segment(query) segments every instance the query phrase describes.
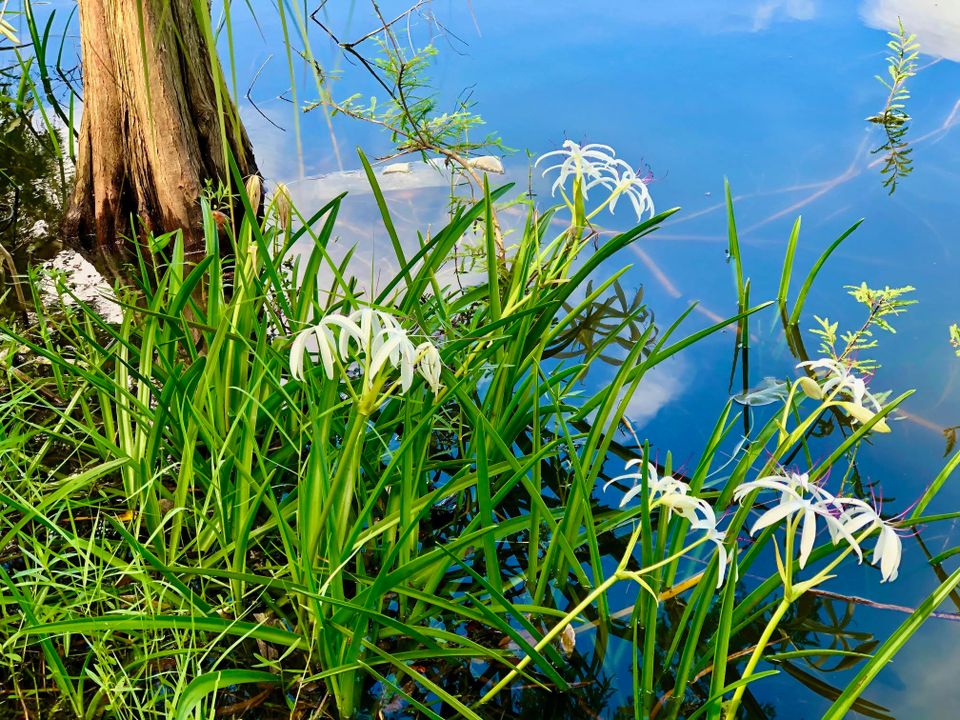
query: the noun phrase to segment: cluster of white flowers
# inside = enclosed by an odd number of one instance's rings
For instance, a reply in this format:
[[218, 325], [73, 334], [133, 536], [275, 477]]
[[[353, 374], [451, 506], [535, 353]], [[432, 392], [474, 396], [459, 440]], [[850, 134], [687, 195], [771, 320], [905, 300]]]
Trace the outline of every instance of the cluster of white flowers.
[[434, 394], [440, 391], [441, 360], [437, 349], [429, 340], [414, 346], [407, 333], [392, 314], [369, 308], [362, 308], [349, 314], [333, 313], [326, 315], [319, 324], [301, 331], [293, 341], [290, 353], [291, 375], [301, 381], [304, 376], [304, 362], [310, 341], [314, 342], [326, 376], [330, 379], [335, 377], [335, 357], [345, 364], [349, 363], [352, 357], [361, 365], [367, 388], [372, 388], [376, 377], [388, 365], [399, 370], [401, 390], [405, 393], [410, 388], [416, 371], [421, 374]]
[[810, 482], [807, 474], [791, 473], [785, 476], [769, 476], [741, 484], [734, 493], [735, 500], [741, 502], [754, 491], [772, 491], [780, 494], [779, 503], [766, 511], [759, 517], [750, 530], [751, 535], [762, 529], [802, 513], [803, 522], [800, 538], [798, 561], [800, 568], [804, 567], [814, 546], [818, 519], [822, 519], [835, 546], [841, 539], [848, 544], [862, 561], [862, 551], [856, 536], [879, 530], [879, 536], [873, 551], [872, 564], [880, 564], [882, 582], [894, 580], [897, 576], [902, 553], [902, 543], [893, 526], [881, 518], [874, 508], [862, 500], [835, 496], [817, 484]]
[[[688, 483], [668, 475], [660, 477], [654, 464], [646, 462], [649, 503], [667, 508], [669, 512], [675, 512], [691, 522], [691, 529], [705, 531], [707, 540], [715, 543], [719, 551], [718, 588], [722, 585], [725, 577], [728, 555], [724, 545], [726, 538], [725, 532], [718, 529], [718, 520], [712, 506], [703, 499], [693, 495]], [[621, 508], [640, 494], [643, 489], [643, 478], [642, 465], [644, 461], [640, 459], [631, 459], [624, 465], [627, 470], [640, 466], [638, 470], [613, 478], [604, 485], [604, 490], [612, 483], [624, 480], [631, 480], [634, 484], [624, 495], [620, 503]]]
[[[830, 358], [823, 358], [815, 360], [802, 362], [797, 365], [798, 369], [807, 369], [818, 374], [819, 384], [809, 381], [801, 385], [803, 392], [819, 400], [836, 394], [847, 399], [838, 402], [854, 422], [866, 423], [882, 410], [882, 405], [875, 395], [871, 394], [867, 389], [865, 380], [857, 375], [846, 363]], [[890, 428], [882, 418], [872, 427], [875, 432], [890, 432]]]
[[[819, 485], [810, 481], [807, 474], [791, 474], [768, 476], [739, 485], [733, 499], [741, 503], [755, 491], [771, 491], [779, 493], [779, 503], [763, 512], [750, 529], [751, 536], [765, 528], [800, 515], [802, 519], [798, 559], [800, 568], [805, 567], [815, 543], [818, 520], [825, 524], [834, 545], [844, 540], [862, 562], [863, 556], [858, 539], [879, 529], [879, 536], [873, 551], [872, 564], [879, 564], [883, 582], [896, 579], [902, 553], [902, 543], [893, 526], [881, 518], [875, 509], [862, 500], [835, 496]], [[725, 547], [726, 533], [718, 529], [718, 519], [712, 506], [705, 500], [694, 495], [688, 483], [668, 475], [660, 477], [654, 464], [646, 462], [648, 500], [651, 506], [662, 506], [690, 521], [692, 530], [703, 530], [719, 550], [719, 588], [723, 581], [728, 560], [728, 551]], [[625, 493], [620, 503], [621, 508], [637, 497], [643, 490], [643, 459], [631, 459], [624, 468], [631, 471], [612, 479], [604, 485], [604, 489], [617, 482], [628, 481], [633, 485]]]
[[610, 146], [599, 144], [589, 144], [582, 146], [571, 140], [563, 142], [563, 149], [546, 153], [537, 159], [535, 167], [548, 158], [563, 158], [560, 162], [546, 168], [543, 172], [544, 178], [549, 172], [560, 171], [550, 191], [554, 196], [558, 189], [563, 193], [563, 189], [569, 178], [574, 178], [574, 182], [580, 181], [583, 196], [586, 200], [591, 189], [600, 186], [610, 193], [604, 203], [608, 205], [609, 211], [613, 214], [620, 195], [624, 195], [630, 200], [638, 220], [642, 220], [645, 213], [654, 214], [654, 205], [647, 186], [649, 181], [649, 176], [638, 176], [635, 170], [623, 160], [615, 157], [615, 151]]

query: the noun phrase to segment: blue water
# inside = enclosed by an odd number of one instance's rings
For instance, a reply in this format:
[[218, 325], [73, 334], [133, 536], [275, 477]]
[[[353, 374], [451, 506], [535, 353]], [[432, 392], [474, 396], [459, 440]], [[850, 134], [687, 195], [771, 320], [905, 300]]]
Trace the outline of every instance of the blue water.
[[[960, 180], [960, 5], [954, 0], [868, 0], [846, 3], [803, 0], [582, 3], [565, 0], [531, 3], [490, 0], [483, 2], [434, 2], [429, 8], [456, 37], [437, 35], [438, 59], [431, 72], [444, 108], [468, 89], [479, 113], [516, 153], [505, 158], [508, 178], [526, 187], [529, 157], [555, 149], [566, 139], [607, 143], [632, 164], [649, 166], [656, 179], [649, 188], [659, 209], [683, 207], [663, 230], [642, 241], [624, 286], [642, 289], [659, 323], [669, 323], [694, 300], [702, 304], [686, 325], [689, 332], [736, 312], [736, 297], [726, 259], [726, 221], [722, 203], [724, 177], [732, 184], [745, 265], [755, 302], [774, 297], [789, 231], [797, 214], [804, 216], [792, 293], [824, 247], [860, 217], [866, 221], [830, 259], [809, 298], [802, 328], [811, 328], [813, 312], [852, 327], [864, 317], [844, 285], [914, 285], [919, 303], [895, 321], [898, 334], [882, 337], [873, 389], [918, 390], [905, 406], [909, 415], [859, 457], [864, 480], [877, 482], [896, 510], [906, 509], [940, 470], [945, 449], [943, 429], [960, 424], [960, 360], [948, 343], [947, 327], [960, 319], [958, 225]], [[378, 261], [390, 254], [372, 217], [369, 197], [337, 173], [360, 167], [352, 148], [360, 144], [371, 157], [389, 153], [390, 139], [378, 129], [344, 118], [333, 119], [332, 132], [320, 110], [302, 116], [298, 140], [276, 11], [265, 2], [255, 25], [246, 8], [235, 2], [233, 21], [240, 41], [234, 52], [238, 89], [285, 131], [276, 129], [244, 98], [240, 105], [263, 171], [270, 181], [287, 181], [304, 210], [347, 185], [358, 189], [346, 207], [341, 243], [361, 245], [359, 274], [375, 278]], [[671, 450], [679, 464], [694, 463], [727, 397], [733, 338], [727, 331], [653, 372], [632, 411], [642, 435], [661, 451]], [[865, 696], [900, 718], [953, 717], [960, 695], [954, 669], [960, 665], [960, 624], [934, 618], [872, 685]], [[864, 119], [882, 110], [887, 92], [873, 76], [886, 72], [885, 43], [898, 15], [921, 43], [920, 71], [909, 81], [913, 170], [890, 196], [872, 150], [883, 143], [882, 130]], [[939, 584], [915, 540], [907, 539], [900, 579], [881, 586], [877, 573], [851, 565], [826, 589], [911, 608]], [[772, 311], [752, 322], [751, 380], [791, 374], [793, 362]], [[755, 685], [758, 698], [774, 705], [779, 718], [816, 718], [829, 703], [785, 674]], [[439, 187], [387, 193], [405, 233], [442, 223], [446, 191]], [[343, 74], [334, 87], [336, 97], [377, 88], [314, 26], [309, 41], [323, 68]], [[330, 26], [345, 38], [359, 37], [374, 26], [365, 4], [340, 1], [330, 7]], [[886, 637], [906, 614], [858, 606], [851, 627]], [[922, 536], [933, 554], [960, 540], [953, 528], [937, 524]], [[960, 488], [949, 482], [928, 512], [960, 509]], [[422, 45], [436, 32], [421, 16], [411, 27], [412, 42]], [[299, 104], [317, 97], [311, 78], [296, 71]], [[609, 229], [630, 224], [625, 211], [600, 220]], [[534, 175], [534, 188], [544, 205], [549, 203], [549, 183]], [[383, 14], [392, 17], [406, 5], [385, 2]], [[808, 351], [817, 346], [806, 333]]]

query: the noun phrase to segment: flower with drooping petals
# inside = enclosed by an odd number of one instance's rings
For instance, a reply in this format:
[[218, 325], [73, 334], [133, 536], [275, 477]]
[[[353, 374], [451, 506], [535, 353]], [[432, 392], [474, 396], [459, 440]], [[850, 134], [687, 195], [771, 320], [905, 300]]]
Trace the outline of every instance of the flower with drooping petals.
[[[882, 406], [878, 399], [867, 390], [865, 379], [856, 375], [849, 366], [841, 361], [830, 358], [822, 358], [799, 363], [796, 368], [805, 368], [811, 371], [826, 371], [826, 375], [821, 380], [822, 398], [835, 393], [848, 399], [837, 401], [855, 423], [867, 423], [878, 413], [882, 411]], [[872, 428], [875, 432], [882, 433], [891, 432], [885, 419], [880, 419]]]
[[[707, 532], [706, 540], [716, 544], [719, 552], [719, 577], [717, 587], [721, 586], [725, 577], [728, 560], [728, 555], [724, 544], [726, 537], [725, 533], [717, 528], [718, 520], [712, 506], [703, 499], [693, 495], [690, 486], [685, 482], [669, 475], [660, 477], [654, 464], [647, 462], [647, 485], [651, 504], [658, 504], [688, 520], [691, 529]], [[620, 480], [629, 479], [634, 481], [633, 487], [625, 493], [620, 503], [621, 508], [642, 492], [642, 482], [643, 474], [641, 470], [613, 478], [604, 485], [604, 490], [611, 484]], [[625, 469], [643, 465], [644, 461], [635, 457], [626, 463]]]
[[625, 162], [618, 159], [607, 168], [607, 173], [587, 184], [585, 190], [600, 185], [604, 187], [610, 191], [609, 208], [610, 213], [614, 214], [617, 201], [621, 195], [626, 196], [630, 201], [639, 222], [647, 212], [652, 217], [655, 213], [653, 201], [648, 189], [649, 175], [640, 176]]
[[568, 205], [572, 205], [563, 189], [567, 181], [572, 177], [575, 183], [579, 180], [584, 200], [588, 199], [589, 191], [599, 185], [610, 193], [600, 208], [606, 206], [613, 215], [620, 195], [627, 196], [640, 222], [646, 213], [654, 215], [654, 205], [647, 186], [651, 179], [649, 172], [641, 176], [628, 164], [618, 157], [611, 146], [593, 143], [582, 146], [570, 140], [563, 142], [563, 149], [546, 153], [537, 159], [535, 166], [539, 165], [544, 159], [560, 156], [562, 161], [545, 169], [542, 176], [558, 170], [558, 175], [551, 188], [551, 196], [559, 189]]
[[725, 578], [727, 565], [729, 561], [728, 552], [726, 545], [726, 533], [717, 528], [718, 520], [712, 507], [707, 504], [706, 511], [702, 516], [691, 523], [691, 530], [701, 530], [706, 532], [706, 540], [715, 544], [718, 552], [718, 576], [717, 589], [721, 587]]
[[345, 364], [354, 359], [361, 365], [366, 389], [373, 388], [376, 378], [387, 366], [399, 369], [401, 392], [406, 393], [412, 384], [415, 373], [419, 372], [435, 395], [439, 392], [441, 365], [439, 352], [429, 340], [415, 346], [395, 316], [373, 308], [361, 308], [349, 314], [329, 313], [317, 325], [299, 332], [291, 346], [290, 365], [293, 378], [299, 380], [304, 379], [304, 362], [308, 354], [307, 345], [312, 341], [316, 346], [326, 377], [332, 380], [335, 375], [335, 358]]
[[546, 168], [541, 175], [545, 177], [548, 173], [559, 170], [559, 174], [551, 189], [551, 195], [555, 195], [556, 191], [562, 188], [571, 176], [584, 182], [583, 191], [585, 199], [591, 181], [601, 178], [615, 162], [615, 152], [612, 147], [606, 145], [594, 143], [581, 146], [570, 139], [563, 142], [562, 149], [543, 154], [535, 161], [535, 166], [539, 165], [544, 159], [559, 156], [563, 158], [562, 162]]
[[842, 509], [833, 495], [818, 485], [810, 483], [806, 475], [791, 474], [787, 476], [770, 476], [741, 484], [734, 493], [734, 500], [741, 502], [754, 491], [772, 491], [780, 493], [779, 503], [766, 511], [759, 517], [750, 530], [751, 535], [765, 528], [797, 515], [802, 515], [803, 521], [798, 555], [799, 567], [804, 568], [815, 543], [818, 519], [822, 519], [835, 543], [841, 538], [845, 540], [862, 561], [862, 552], [856, 540], [839, 518]]
[[893, 525], [882, 518], [874, 508], [862, 500], [854, 498], [838, 498], [837, 503], [844, 508], [839, 519], [850, 534], [879, 530], [878, 538], [872, 554], [871, 564], [880, 566], [882, 582], [896, 580], [902, 555], [902, 542]]

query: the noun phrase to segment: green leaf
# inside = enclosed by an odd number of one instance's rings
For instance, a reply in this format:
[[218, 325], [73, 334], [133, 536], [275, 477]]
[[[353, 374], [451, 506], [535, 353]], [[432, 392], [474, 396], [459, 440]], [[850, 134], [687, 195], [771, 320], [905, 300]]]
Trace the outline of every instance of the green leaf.
[[943, 603], [960, 583], [960, 569], [957, 569], [930, 595], [920, 605], [891, 635], [847, 686], [823, 717], [823, 720], [841, 720], [847, 716], [854, 703], [880, 671], [889, 663], [923, 624], [933, 611]]
[[265, 684], [282, 685], [281, 678], [277, 675], [262, 671], [242, 669], [227, 669], [219, 671], [208, 672], [194, 678], [184, 689], [177, 703], [175, 713], [175, 720], [188, 720], [206, 697], [227, 686], [245, 684]]

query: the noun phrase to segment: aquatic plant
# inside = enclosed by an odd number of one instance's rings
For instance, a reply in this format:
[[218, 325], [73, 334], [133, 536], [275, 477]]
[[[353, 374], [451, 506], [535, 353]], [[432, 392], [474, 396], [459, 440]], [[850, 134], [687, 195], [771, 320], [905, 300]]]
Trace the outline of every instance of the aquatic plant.
[[[576, 353], [577, 324], [626, 271], [617, 269], [596, 286], [586, 284], [607, 259], [658, 227], [672, 211], [648, 219], [579, 256], [590, 235], [587, 211], [575, 201], [561, 230], [552, 236], [553, 210], [531, 214], [505, 267], [498, 266], [492, 206], [509, 188], [488, 191], [408, 257], [395, 237], [400, 271], [380, 288], [361, 289], [328, 253], [341, 197], [307, 218], [276, 194], [259, 220], [241, 182], [237, 183], [247, 213], [226, 261], [212, 207], [203, 206], [209, 254], [193, 268], [183, 264], [184, 243], [177, 235], [155, 238], [145, 251], [167, 254], [168, 264], [143, 259], [139, 286], [124, 289], [124, 322], [112, 327], [83, 302], [52, 315], [37, 302], [35, 326], [2, 326], [0, 403], [0, 661], [19, 686], [38, 686], [23, 702], [46, 702], [48, 686], [68, 713], [188, 716], [230, 703], [282, 715], [320, 704], [326, 692], [343, 718], [396, 705], [425, 716], [493, 717], [543, 697], [593, 692], [605, 655], [626, 646], [633, 668], [634, 715], [733, 717], [752, 685], [778, 670], [760, 670], [761, 661], [790, 657], [777, 633], [852, 554], [878, 566], [880, 581], [894, 580], [901, 553], [900, 531], [915, 524], [950, 472], [932, 484], [909, 522], [885, 518], [847, 482], [859, 444], [881, 430], [906, 395], [891, 399], [872, 391], [844, 348], [833, 343], [768, 403], [747, 408], [768, 415], [730, 450], [726, 442], [739, 418], [728, 402], [689, 475], [678, 471], [669, 453], [659, 463], [648, 442], [617, 443], [631, 396], [657, 364], [768, 305], [678, 337], [681, 321], [655, 329], [643, 304], [627, 304]], [[488, 256], [487, 279], [461, 289], [439, 287], [436, 273], [478, 222]], [[936, 606], [924, 605], [872, 661], [857, 649], [841, 656], [862, 665], [867, 681]], [[848, 432], [814, 453], [812, 429], [835, 412], [848, 419]], [[581, 381], [610, 353], [620, 358], [613, 379], [585, 392]], [[833, 713], [858, 704], [865, 682], [841, 692]], [[571, 168], [567, 197], [581, 198], [589, 172]], [[638, 341], [616, 351], [626, 328], [641, 329]], [[946, 578], [930, 603], [960, 583], [956, 574]], [[579, 634], [595, 625], [599, 640], [586, 648]], [[310, 240], [313, 250], [296, 260], [294, 245]], [[375, 176], [363, 157], [374, 195], [383, 201]], [[836, 493], [827, 490], [826, 475], [843, 478]], [[726, 677], [740, 663], [739, 680]]]
[[887, 33], [891, 38], [886, 45], [891, 54], [886, 58], [888, 80], [878, 75], [876, 79], [889, 91], [884, 107], [877, 115], [868, 118], [869, 121], [884, 125], [902, 125], [911, 118], [906, 113], [906, 101], [911, 97], [906, 82], [916, 74], [916, 60], [919, 55], [919, 45], [914, 34], [907, 34], [902, 22], [898, 17], [898, 29]]
[[[190, 717], [220, 712], [303, 713], [499, 717], [569, 699], [567, 717], [602, 705], [610, 688], [605, 662], [632, 666], [632, 716], [732, 718], [755, 684], [798, 657], [861, 663], [857, 678], [831, 696], [830, 718], [868, 706], [858, 698], [872, 678], [960, 581], [950, 574], [885, 644], [841, 650], [784, 633], [835, 569], [868, 556], [882, 582], [895, 578], [902, 548], [899, 533], [948, 517], [922, 514], [959, 463], [952, 457], [907, 518], [883, 518], [856, 482], [856, 454], [906, 399], [875, 392], [863, 355], [883, 314], [902, 300], [861, 287], [870, 315], [863, 329], [846, 335], [825, 319], [822, 356], [810, 359], [795, 336], [816, 273], [856, 224], [836, 239], [809, 272], [789, 313], [787, 303], [799, 222], [790, 238], [777, 300], [801, 372], [744, 409], [744, 432], [731, 402], [721, 409], [707, 444], [685, 470], [638, 438], [621, 445], [630, 400], [656, 365], [733, 325], [746, 388], [749, 318], [773, 303], [752, 305], [731, 202], [727, 205], [729, 246], [738, 313], [681, 337], [691, 312], [657, 328], [639, 299], [584, 329], [627, 270], [616, 254], [658, 228], [674, 210], [655, 215], [648, 180], [608, 147], [567, 142], [552, 169], [566, 210], [530, 208], [508, 257], [497, 228], [496, 206], [510, 188], [491, 190], [479, 175], [480, 202], [454, 206], [448, 225], [404, 249], [370, 165], [361, 158], [400, 270], [380, 287], [363, 288], [329, 253], [342, 197], [305, 216], [278, 190], [258, 218], [259, 189], [238, 175], [210, 190], [201, 205], [205, 256], [189, 265], [181, 233], [145, 238], [131, 286], [120, 287], [125, 319], [111, 326], [84, 303], [49, 311], [35, 292], [33, 322], [8, 321], [0, 330], [0, 651], [10, 692], [25, 706], [55, 706], [71, 716]], [[379, 76], [392, 91], [388, 103], [341, 106], [396, 131], [400, 150], [435, 151], [450, 158], [477, 147], [467, 135], [475, 116], [439, 113], [420, 75], [431, 52], [399, 50], [388, 21]], [[442, 287], [438, 272], [477, 230], [487, 277], [463, 288]], [[596, 244], [591, 223], [625, 195], [639, 224]], [[235, 229], [217, 221], [217, 200], [242, 208]], [[595, 385], [590, 372], [613, 357], [613, 377]], [[598, 207], [584, 208], [590, 192], [604, 195]], [[313, 62], [321, 98], [330, 90]], [[841, 432], [817, 434], [832, 419]]]
[[898, 30], [888, 33], [891, 38], [887, 45], [890, 55], [886, 57], [888, 79], [876, 75], [877, 80], [889, 91], [882, 111], [866, 120], [882, 126], [885, 134], [885, 142], [871, 152], [884, 156], [880, 174], [884, 178], [883, 186], [889, 189], [890, 195], [895, 192], [898, 182], [912, 172], [912, 149], [906, 139], [910, 118], [906, 111], [906, 103], [910, 97], [907, 81], [916, 74], [916, 60], [919, 55], [919, 46], [915, 35], [906, 33], [902, 21], [898, 18]]
[[552, 151], [542, 155], [535, 161], [535, 167], [548, 158], [562, 157], [562, 161], [543, 170], [543, 176], [558, 170], [558, 174], [551, 188], [551, 195], [559, 191], [570, 211], [575, 211], [576, 200], [570, 200], [564, 189], [566, 183], [572, 180], [575, 199], [578, 189], [584, 200], [588, 199], [590, 190], [599, 185], [609, 192], [602, 204], [586, 216], [586, 221], [593, 219], [605, 208], [612, 214], [621, 195], [627, 196], [633, 208], [638, 222], [646, 215], [653, 217], [655, 211], [653, 202], [647, 186], [650, 181], [648, 176], [639, 176], [627, 162], [615, 157], [615, 152], [610, 146], [599, 144], [590, 144], [582, 146], [571, 140], [566, 140], [561, 150]]

